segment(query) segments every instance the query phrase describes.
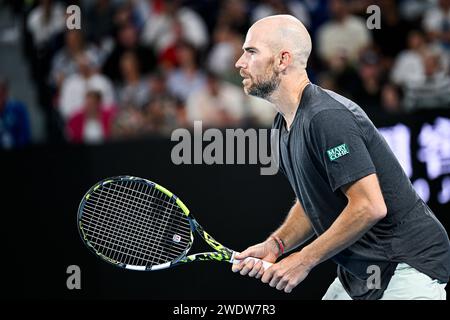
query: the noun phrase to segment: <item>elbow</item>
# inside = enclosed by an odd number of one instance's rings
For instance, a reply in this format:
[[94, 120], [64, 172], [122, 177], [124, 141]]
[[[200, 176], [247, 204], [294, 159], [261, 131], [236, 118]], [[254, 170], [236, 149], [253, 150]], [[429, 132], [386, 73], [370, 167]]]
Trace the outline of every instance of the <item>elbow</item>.
[[375, 223], [380, 220], [384, 218], [387, 214], [387, 208], [384, 202], [385, 201], [378, 203], [364, 202], [366, 203], [360, 203], [357, 211], [360, 212], [361, 216], [371, 222], [371, 223]]
[[367, 205], [366, 211], [372, 220], [376, 222], [386, 217], [387, 213], [387, 209], [386, 205], [383, 200], [382, 202], [377, 203], [373, 203], [368, 206]]

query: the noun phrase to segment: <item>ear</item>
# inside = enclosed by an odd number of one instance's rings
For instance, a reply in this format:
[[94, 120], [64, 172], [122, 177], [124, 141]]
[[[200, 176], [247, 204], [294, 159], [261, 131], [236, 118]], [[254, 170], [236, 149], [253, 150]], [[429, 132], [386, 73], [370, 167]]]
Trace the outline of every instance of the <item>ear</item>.
[[284, 50], [279, 53], [278, 61], [278, 65], [277, 66], [280, 72], [284, 72], [291, 63], [292, 61], [292, 56], [291, 52], [287, 51], [288, 50]]

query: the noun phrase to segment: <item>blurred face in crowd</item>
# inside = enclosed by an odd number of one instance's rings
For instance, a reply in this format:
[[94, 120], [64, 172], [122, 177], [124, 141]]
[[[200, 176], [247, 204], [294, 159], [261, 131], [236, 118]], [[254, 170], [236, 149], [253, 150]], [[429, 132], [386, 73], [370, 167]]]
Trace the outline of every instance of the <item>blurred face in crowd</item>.
[[91, 67], [89, 59], [87, 56], [83, 54], [80, 54], [75, 58], [78, 66], [78, 70], [81, 75], [85, 77], [89, 77], [92, 73], [93, 72], [93, 68]]
[[179, 65], [183, 67], [187, 67], [196, 66], [196, 53], [195, 49], [191, 46], [187, 44], [183, 43], [179, 44], [176, 49], [176, 54]]
[[382, 92], [382, 104], [385, 110], [389, 112], [395, 112], [400, 111], [400, 98], [398, 93], [396, 89], [393, 85], [388, 84], [383, 87]]
[[166, 80], [163, 75], [154, 75], [156, 76], [150, 78], [149, 83], [150, 92], [154, 95], [164, 95], [166, 92]]
[[411, 31], [408, 35], [408, 47], [413, 50], [417, 50], [421, 48], [425, 44], [425, 40], [423, 35], [421, 32], [417, 31]]
[[343, 0], [331, 0], [329, 3], [329, 7], [331, 14], [335, 19], [340, 20], [346, 17], [347, 13], [346, 5]]
[[136, 29], [130, 24], [127, 24], [120, 29], [119, 34], [119, 39], [118, 39], [121, 45], [127, 48], [131, 48], [135, 46], [137, 43], [138, 38]]
[[140, 71], [139, 64], [136, 55], [132, 52], [126, 52], [121, 58], [120, 62], [120, 66], [121, 72], [125, 79], [130, 80], [134, 80], [139, 79]]
[[263, 40], [264, 32], [257, 27], [256, 28], [252, 27], [247, 34], [243, 47], [244, 52], [237, 62], [235, 66], [239, 69], [240, 75], [244, 78], [242, 82], [245, 94], [251, 95], [265, 99], [269, 97], [278, 87], [281, 81], [279, 72], [275, 68], [275, 56], [271, 47]]

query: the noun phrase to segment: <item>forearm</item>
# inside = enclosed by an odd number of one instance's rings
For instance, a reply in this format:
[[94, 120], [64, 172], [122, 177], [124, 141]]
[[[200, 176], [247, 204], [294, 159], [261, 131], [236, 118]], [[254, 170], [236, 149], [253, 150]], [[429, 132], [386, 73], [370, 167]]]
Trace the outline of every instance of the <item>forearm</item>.
[[289, 251], [295, 248], [303, 243], [311, 237], [314, 233], [311, 224], [302, 207], [299, 201], [297, 199], [294, 205], [289, 212], [288, 215], [283, 223], [272, 235], [277, 237], [283, 241], [284, 245], [285, 252]]
[[347, 206], [327, 231], [322, 234], [317, 239], [301, 250], [302, 259], [313, 267], [322, 262], [330, 258], [351, 245], [362, 237], [381, 217], [372, 214], [371, 209], [363, 207], [355, 207]]

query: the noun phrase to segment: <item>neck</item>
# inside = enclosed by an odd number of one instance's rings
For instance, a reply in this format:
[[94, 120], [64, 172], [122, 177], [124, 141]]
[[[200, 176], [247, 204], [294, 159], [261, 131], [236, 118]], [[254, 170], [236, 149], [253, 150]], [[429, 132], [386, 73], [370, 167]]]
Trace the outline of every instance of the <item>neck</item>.
[[303, 71], [300, 77], [295, 76], [288, 79], [283, 83], [281, 83], [277, 91], [272, 94], [268, 100], [275, 105], [275, 109], [282, 114], [286, 122], [286, 128], [289, 130], [295, 117], [296, 113], [302, 97], [303, 92], [305, 88], [310, 82], [307, 76], [306, 71]]

